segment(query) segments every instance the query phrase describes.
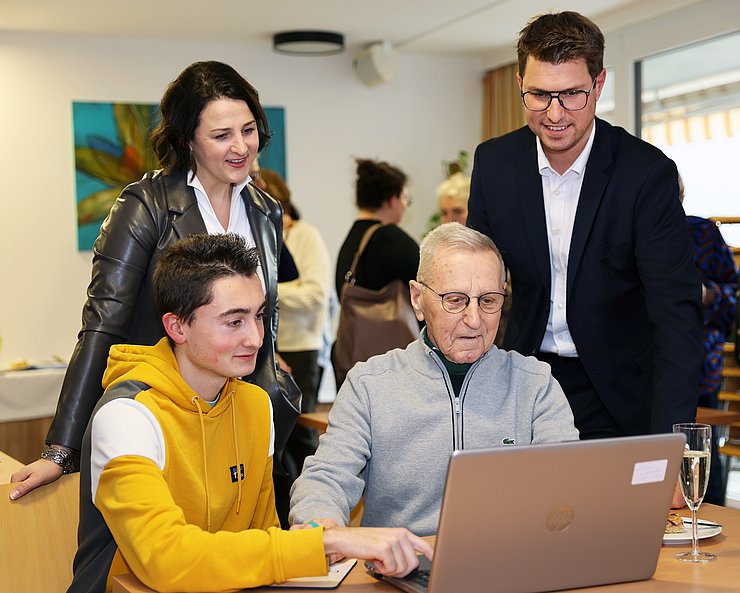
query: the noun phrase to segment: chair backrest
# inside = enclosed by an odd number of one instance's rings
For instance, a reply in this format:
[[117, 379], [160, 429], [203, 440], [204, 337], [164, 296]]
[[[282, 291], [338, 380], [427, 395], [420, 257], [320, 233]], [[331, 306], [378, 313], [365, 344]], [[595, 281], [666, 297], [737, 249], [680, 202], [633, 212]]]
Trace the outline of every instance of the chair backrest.
[[72, 565], [77, 546], [77, 531], [79, 515], [79, 473], [61, 476], [56, 482], [33, 491], [17, 501], [11, 501], [8, 496], [14, 485], [8, 484], [0, 485], [0, 593], [65, 593], [72, 579]]

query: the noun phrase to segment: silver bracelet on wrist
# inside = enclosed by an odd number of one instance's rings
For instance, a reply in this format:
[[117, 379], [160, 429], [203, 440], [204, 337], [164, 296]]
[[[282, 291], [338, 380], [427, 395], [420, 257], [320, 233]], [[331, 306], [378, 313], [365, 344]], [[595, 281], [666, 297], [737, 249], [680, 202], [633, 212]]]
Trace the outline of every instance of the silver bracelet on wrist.
[[59, 466], [62, 470], [63, 474], [68, 474], [74, 472], [74, 465], [71, 454], [67, 451], [51, 444], [41, 454], [41, 458], [51, 461]]

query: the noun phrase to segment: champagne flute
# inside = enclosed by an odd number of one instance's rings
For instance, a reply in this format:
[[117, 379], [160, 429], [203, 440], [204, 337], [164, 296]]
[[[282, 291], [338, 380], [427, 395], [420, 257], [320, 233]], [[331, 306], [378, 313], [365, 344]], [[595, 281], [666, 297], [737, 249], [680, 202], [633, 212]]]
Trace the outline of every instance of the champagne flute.
[[711, 426], [706, 424], [690, 423], [673, 424], [673, 432], [685, 434], [686, 442], [684, 447], [683, 458], [679, 478], [681, 490], [685, 500], [692, 513], [692, 551], [677, 554], [676, 558], [683, 561], [705, 563], [716, 560], [716, 555], [698, 550], [698, 532], [697, 513], [706, 492], [710, 468], [711, 432]]

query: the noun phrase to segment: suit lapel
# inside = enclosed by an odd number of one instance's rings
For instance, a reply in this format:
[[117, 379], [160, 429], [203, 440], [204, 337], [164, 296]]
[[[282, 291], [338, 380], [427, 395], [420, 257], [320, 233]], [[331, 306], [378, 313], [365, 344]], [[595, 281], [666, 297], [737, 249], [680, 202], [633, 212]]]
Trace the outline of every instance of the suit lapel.
[[612, 165], [613, 159], [611, 143], [610, 125], [597, 119], [595, 124], [597, 127], [593, 145], [586, 167], [575, 217], [569, 254], [567, 288], [568, 294], [571, 291], [595, 217], [604, 195], [610, 176], [607, 169]]
[[530, 134], [531, 144], [516, 162], [516, 175], [523, 217], [538, 270], [544, 286], [548, 295], [550, 288], [550, 262], [549, 245], [545, 214], [542, 184], [537, 162], [537, 153], [534, 134]]

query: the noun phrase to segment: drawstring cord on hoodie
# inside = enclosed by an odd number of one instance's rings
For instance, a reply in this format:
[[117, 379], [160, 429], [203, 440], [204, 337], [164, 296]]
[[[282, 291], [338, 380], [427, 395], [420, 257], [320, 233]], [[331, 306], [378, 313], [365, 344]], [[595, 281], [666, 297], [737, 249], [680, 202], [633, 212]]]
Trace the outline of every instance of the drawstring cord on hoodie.
[[[196, 394], [191, 401], [197, 407], [201, 430], [201, 442], [203, 458], [204, 475], [204, 479], [206, 495], [207, 517], [207, 530], [211, 532], [211, 520], [207, 459], [207, 450], [205, 436], [205, 429], [203, 417], [203, 411], [200, 405], [200, 398]], [[242, 487], [243, 489], [239, 460], [239, 454], [235, 414], [236, 401], [234, 397], [235, 393], [232, 389], [228, 394], [231, 399], [231, 416], [232, 434], [234, 445], [234, 449], [236, 460], [236, 468], [238, 492], [236, 514], [239, 514], [242, 497]]]
[[192, 398], [191, 402], [196, 406], [200, 423], [201, 431], [201, 442], [203, 458], [204, 477], [207, 513], [207, 531], [211, 532], [211, 518], [209, 494], [208, 472], [207, 463], [207, 455], [205, 435], [205, 430], [203, 416], [203, 412], [199, 402], [200, 398], [197, 395]]
[[235, 408], [236, 402], [234, 395], [236, 393], [232, 390], [229, 394], [231, 401], [231, 408], [232, 430], [235, 453], [236, 457], [237, 473], [238, 495], [237, 501], [236, 514], [239, 514], [242, 497], [242, 484], [241, 473], [239, 463], [240, 456], [239, 454], [235, 415], [236, 416]]

